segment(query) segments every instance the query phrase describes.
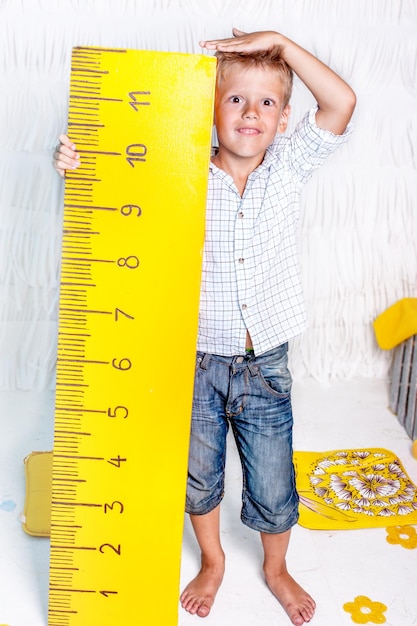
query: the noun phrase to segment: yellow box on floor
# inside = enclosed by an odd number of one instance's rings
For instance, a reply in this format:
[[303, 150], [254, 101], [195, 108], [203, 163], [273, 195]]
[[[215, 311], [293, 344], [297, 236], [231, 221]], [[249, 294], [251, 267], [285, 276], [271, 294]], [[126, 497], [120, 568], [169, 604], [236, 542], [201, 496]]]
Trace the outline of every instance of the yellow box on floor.
[[25, 532], [32, 536], [49, 537], [50, 533], [51, 515], [52, 473], [52, 452], [31, 452], [24, 460], [26, 487], [26, 492], [24, 508], [22, 518], [22, 522]]

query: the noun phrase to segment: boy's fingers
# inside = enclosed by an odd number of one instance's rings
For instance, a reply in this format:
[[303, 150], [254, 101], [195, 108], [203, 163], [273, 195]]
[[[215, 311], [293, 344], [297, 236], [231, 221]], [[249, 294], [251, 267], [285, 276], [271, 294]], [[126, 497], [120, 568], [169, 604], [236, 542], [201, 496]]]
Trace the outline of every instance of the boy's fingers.
[[232, 49], [232, 48], [236, 46], [236, 39], [225, 39], [223, 40], [219, 40], [201, 41], [200, 46], [210, 49], [224, 50], [228, 48]]
[[58, 145], [56, 151], [57, 156], [66, 157], [71, 160], [78, 160], [79, 158], [78, 154], [71, 148], [69, 148], [63, 145]]
[[221, 51], [237, 51], [243, 48], [245, 51], [252, 42], [249, 35], [247, 37], [246, 33], [242, 33], [235, 36], [234, 38], [218, 40], [213, 40], [200, 42], [200, 45], [205, 48], [213, 50], [213, 49]]
[[59, 150], [54, 153], [53, 163], [54, 169], [61, 175], [59, 176], [65, 177], [66, 170], [73, 170], [77, 168], [80, 164], [80, 159], [76, 158], [69, 157], [62, 153], [63, 152]]
[[233, 28], [233, 34], [235, 37], [239, 37], [247, 34], [247, 33], [236, 28]]
[[71, 149], [75, 151], [75, 146], [72, 141], [71, 141], [67, 135], [61, 135], [60, 134], [59, 139], [60, 144], [64, 145]]
[[53, 166], [58, 173], [63, 178], [65, 178], [66, 170], [71, 169], [76, 169], [80, 163], [80, 158], [76, 151], [76, 147], [67, 135], [60, 135], [58, 139], [59, 142], [56, 146], [53, 155]]
[[235, 46], [237, 43], [236, 38], [241, 37], [248, 34], [236, 28], [231, 29], [233, 33], [233, 37], [224, 39], [217, 40], [199, 41], [200, 46], [205, 47], [209, 49], [220, 49], [224, 47]]

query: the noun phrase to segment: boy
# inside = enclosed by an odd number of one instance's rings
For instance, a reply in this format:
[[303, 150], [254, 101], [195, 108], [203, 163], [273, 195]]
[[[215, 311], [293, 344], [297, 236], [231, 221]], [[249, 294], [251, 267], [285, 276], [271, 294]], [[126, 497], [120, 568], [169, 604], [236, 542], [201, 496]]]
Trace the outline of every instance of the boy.
[[[225, 559], [220, 540], [220, 503], [223, 496], [226, 436], [230, 424], [239, 450], [243, 470], [242, 522], [260, 532], [264, 553], [265, 581], [295, 626], [311, 621], [315, 608], [314, 601], [287, 572], [285, 559], [291, 528], [298, 520], [298, 503], [292, 458], [291, 376], [287, 367], [287, 341], [305, 329], [305, 316], [296, 250], [300, 190], [314, 169], [345, 140], [349, 133], [346, 129], [355, 106], [355, 94], [341, 78], [316, 58], [280, 33], [270, 31], [247, 34], [234, 29], [232, 39], [199, 42], [204, 49], [217, 51], [218, 64], [214, 118], [220, 147], [211, 160], [207, 205], [206, 232], [199, 318], [198, 349], [196, 365], [186, 505], [201, 552], [201, 570], [180, 595], [183, 609], [202, 617], [208, 616], [223, 577]], [[289, 100], [291, 93], [293, 70], [311, 91], [318, 107], [310, 111], [290, 138], [279, 137], [286, 129], [290, 112]], [[78, 164], [75, 148], [66, 136], [60, 136], [61, 144], [55, 155], [55, 167], [61, 175]]]

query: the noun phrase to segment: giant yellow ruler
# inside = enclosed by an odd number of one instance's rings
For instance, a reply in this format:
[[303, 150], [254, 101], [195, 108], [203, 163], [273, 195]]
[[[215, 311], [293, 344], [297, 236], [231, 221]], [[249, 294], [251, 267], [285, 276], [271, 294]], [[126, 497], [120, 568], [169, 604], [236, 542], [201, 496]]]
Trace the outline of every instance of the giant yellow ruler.
[[81, 167], [68, 173], [65, 189], [54, 446], [49, 609], [49, 626], [169, 626], [177, 624], [181, 539], [183, 522], [188, 445], [194, 369], [207, 180], [210, 151], [215, 60], [208, 56], [100, 48], [75, 48], [72, 57], [68, 133], [80, 153]]

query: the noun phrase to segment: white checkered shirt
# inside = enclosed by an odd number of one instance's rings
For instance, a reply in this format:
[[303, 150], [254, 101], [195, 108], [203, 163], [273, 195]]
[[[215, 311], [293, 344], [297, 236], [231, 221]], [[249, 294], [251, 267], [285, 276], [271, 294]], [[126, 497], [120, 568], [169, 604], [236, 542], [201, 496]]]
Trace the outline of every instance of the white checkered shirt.
[[206, 220], [206, 228], [199, 316], [198, 351], [228, 356], [244, 354], [247, 329], [250, 334], [255, 352], [259, 355], [280, 345], [304, 330], [306, 326], [306, 315], [298, 259], [298, 236], [300, 192], [312, 173], [351, 134], [350, 126], [341, 137], [316, 126], [314, 108], [305, 117], [289, 138], [279, 135], [267, 151], [263, 161], [249, 177], [241, 198], [231, 177], [212, 163], [210, 167]]

